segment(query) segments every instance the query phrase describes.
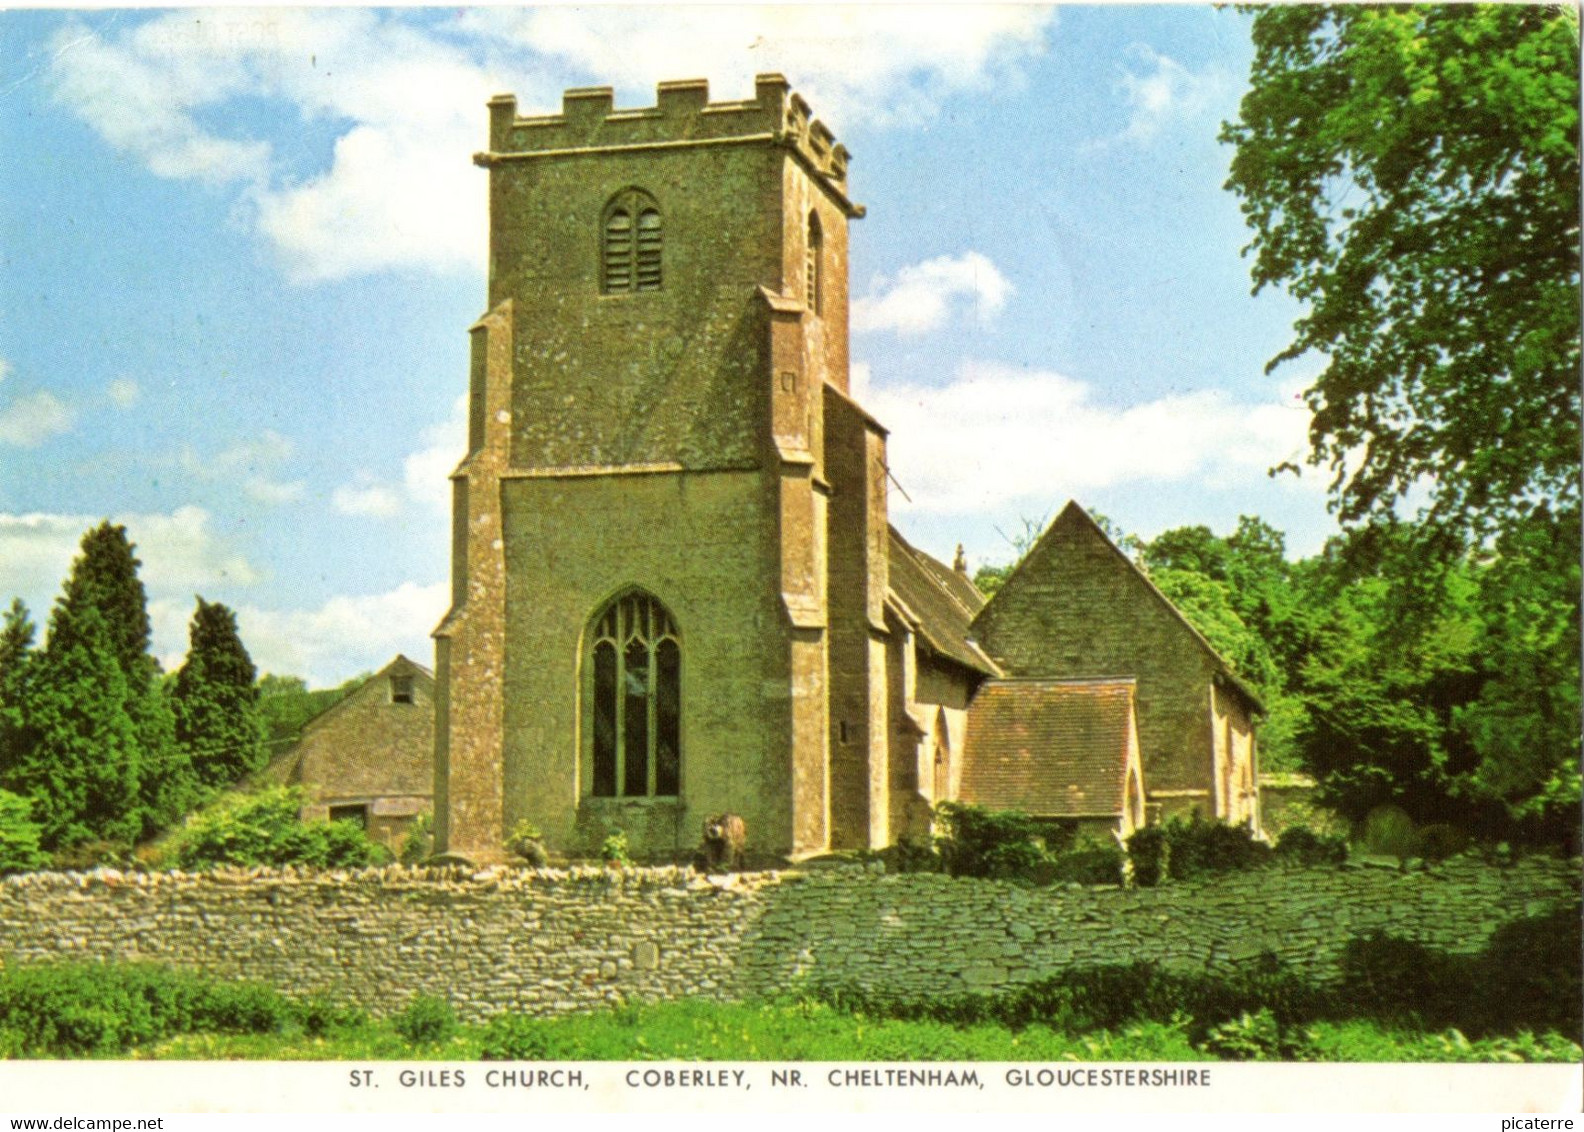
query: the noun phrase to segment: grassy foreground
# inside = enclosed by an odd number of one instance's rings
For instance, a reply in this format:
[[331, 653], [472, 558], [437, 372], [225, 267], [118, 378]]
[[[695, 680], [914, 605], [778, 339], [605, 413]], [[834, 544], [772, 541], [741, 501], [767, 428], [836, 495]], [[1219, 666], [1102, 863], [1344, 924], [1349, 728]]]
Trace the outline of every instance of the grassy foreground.
[[[867, 1002], [852, 995], [726, 1004], [700, 1001], [630, 1004], [552, 1019], [503, 1014], [482, 1025], [460, 1025], [449, 1002], [418, 995], [396, 1016], [377, 1021], [361, 1010], [323, 997], [292, 998], [265, 984], [211, 977], [151, 964], [64, 964], [0, 968], [0, 1058], [69, 1058], [321, 1060], [436, 1059], [450, 1060], [1187, 1061], [1192, 1060], [1578, 1062], [1584, 1051], [1569, 1035], [1578, 1029], [1576, 996], [1560, 1004], [1508, 997], [1505, 1022], [1485, 1009], [1447, 1015], [1423, 985], [1396, 986], [1396, 991], [1413, 990], [1412, 1007], [1362, 1017], [1360, 1003], [1388, 1001], [1395, 984], [1379, 977], [1359, 985], [1363, 993], [1344, 1002], [1333, 992], [1320, 992], [1272, 967], [1229, 979], [1174, 975], [1144, 964], [1078, 969], [1001, 996], [917, 1004]], [[1424, 961], [1419, 953], [1396, 955], [1392, 944], [1381, 953], [1395, 961]]]
[[[995, 1024], [956, 1026], [942, 1022], [867, 1018], [817, 1003], [771, 1004], [721, 1004], [677, 1002], [550, 1019], [516, 1019], [491, 1026], [462, 1026], [436, 1041], [409, 1041], [390, 1022], [361, 1022], [318, 1037], [293, 1029], [282, 1033], [233, 1035], [208, 1033], [179, 1035], [120, 1056], [157, 1059], [368, 1060], [473, 1060], [487, 1057], [544, 1060], [1078, 1061], [1204, 1061], [1236, 1057], [1263, 1061], [1257, 1040], [1240, 1049], [1208, 1050], [1191, 1042], [1185, 1023], [1143, 1022], [1114, 1031], [1073, 1034], [1036, 1024], [1017, 1031]], [[1367, 1021], [1308, 1026], [1304, 1060], [1378, 1062], [1578, 1062], [1584, 1049], [1556, 1033], [1470, 1041], [1456, 1030], [1439, 1033], [1388, 1029]]]

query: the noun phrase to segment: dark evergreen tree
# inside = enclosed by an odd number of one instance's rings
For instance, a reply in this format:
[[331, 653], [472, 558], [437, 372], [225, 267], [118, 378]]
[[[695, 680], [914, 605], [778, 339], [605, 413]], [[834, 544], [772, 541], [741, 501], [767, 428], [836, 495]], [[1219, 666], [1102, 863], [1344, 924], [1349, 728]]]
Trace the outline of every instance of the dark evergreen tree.
[[265, 754], [255, 668], [239, 637], [234, 613], [223, 604], [205, 602], [200, 596], [190, 628], [190, 646], [187, 658], [175, 677], [173, 698], [176, 717], [176, 739], [188, 756], [198, 783], [207, 788], [228, 787], [263, 765]]
[[35, 629], [25, 604], [17, 597], [6, 614], [0, 628], [0, 781], [4, 778], [8, 769], [21, 759], [25, 750], [34, 740], [29, 729], [26, 702], [32, 665], [36, 655], [33, 649]]
[[21, 751], [19, 760], [7, 769], [0, 786], [33, 799], [35, 817], [42, 827], [41, 844], [51, 850], [93, 840], [130, 841], [142, 831], [142, 808], [138, 791], [141, 757], [136, 728], [126, 709], [127, 685], [102, 615], [91, 604], [72, 609], [62, 600], [51, 617], [48, 645], [38, 656], [24, 706], [34, 740]]
[[109, 647], [124, 677], [126, 696], [124, 708], [134, 728], [140, 790], [139, 802], [142, 834], [150, 834], [179, 820], [197, 800], [197, 789], [186, 753], [177, 742], [174, 715], [164, 692], [158, 663], [148, 654], [152, 636], [144, 587], [138, 576], [139, 563], [124, 526], [113, 525], [107, 520], [85, 534], [81, 546], [82, 551], [63, 590], [62, 605], [74, 611], [91, 605], [104, 620]]

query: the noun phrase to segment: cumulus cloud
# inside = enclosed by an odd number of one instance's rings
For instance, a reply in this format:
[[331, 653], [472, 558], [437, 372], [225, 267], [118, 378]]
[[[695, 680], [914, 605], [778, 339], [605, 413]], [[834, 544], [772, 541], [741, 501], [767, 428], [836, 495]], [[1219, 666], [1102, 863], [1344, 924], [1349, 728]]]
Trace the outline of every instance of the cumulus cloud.
[[37, 447], [53, 436], [70, 431], [75, 421], [75, 412], [65, 403], [47, 391], [39, 391], [23, 395], [0, 405], [0, 444], [28, 448]]
[[451, 500], [449, 476], [465, 453], [467, 426], [467, 398], [464, 394], [454, 402], [447, 420], [423, 430], [420, 439], [420, 447], [404, 459], [400, 483], [383, 483], [369, 472], [361, 472], [352, 484], [339, 487], [332, 493], [332, 507], [344, 514], [392, 518], [412, 503], [441, 514], [447, 513]]
[[1055, 15], [1052, 8], [1021, 5], [933, 6], [925, 19], [903, 5], [743, 5], [733, 6], [613, 5], [584, 7], [472, 8], [463, 19], [464, 26], [485, 40], [527, 50], [570, 65], [574, 73], [594, 75], [624, 91], [650, 98], [656, 81], [695, 76], [710, 79], [716, 98], [748, 97], [755, 73], [780, 71], [792, 79], [818, 115], [838, 128], [860, 124], [914, 125], [930, 121], [946, 98], [956, 93], [988, 91], [997, 81], [1019, 81], [1021, 64], [1042, 52]]
[[1227, 76], [1216, 68], [1197, 74], [1172, 59], [1142, 44], [1133, 44], [1128, 53], [1138, 64], [1138, 69], [1123, 69], [1117, 86], [1129, 109], [1129, 118], [1122, 137], [1140, 143], [1150, 142], [1170, 122], [1194, 117], [1205, 112], [1231, 89]]
[[[746, 7], [613, 6], [476, 9], [421, 20], [410, 13], [341, 8], [180, 10], [100, 31], [75, 22], [56, 39], [50, 78], [55, 96], [113, 147], [162, 176], [226, 187], [237, 194], [240, 215], [277, 251], [288, 278], [304, 284], [394, 268], [482, 271], [487, 234], [483, 182], [468, 157], [485, 139], [484, 101], [497, 90], [515, 90], [526, 108], [555, 109], [561, 89], [599, 78], [651, 102], [657, 80], [697, 75], [715, 79], [718, 99], [746, 96], [755, 72], [780, 69], [791, 75], [822, 116], [836, 123], [928, 121], [947, 97], [1017, 80], [1022, 63], [1042, 51], [1053, 11], [1021, 5], [935, 8], [922, 20], [903, 7]], [[251, 118], [226, 111], [260, 99], [285, 101], [305, 126], [334, 131], [333, 153], [326, 168], [293, 171]]]
[[958, 256], [942, 256], [904, 267], [892, 277], [879, 277], [872, 283], [868, 294], [852, 301], [851, 322], [854, 332], [889, 330], [903, 336], [922, 335], [943, 326], [952, 314], [965, 315], [983, 324], [1000, 311], [1013, 287], [987, 257], [975, 251]]
[[1218, 390], [1190, 392], [1124, 407], [1097, 404], [1088, 385], [1061, 374], [985, 363], [965, 363], [945, 388], [897, 383], [873, 386], [866, 405], [892, 430], [887, 448], [890, 466], [921, 512], [968, 513], [1041, 504], [1124, 482], [1227, 484], [1303, 453], [1309, 416], [1301, 402], [1291, 398], [1265, 403], [1240, 403]]
[[384, 593], [336, 596], [316, 608], [303, 610], [270, 610], [243, 604], [237, 610], [239, 632], [259, 670], [301, 676], [314, 686], [331, 686], [361, 671], [378, 669], [399, 652], [427, 665], [432, 649], [428, 636], [446, 610], [450, 595], [448, 584], [419, 585], [408, 582]]

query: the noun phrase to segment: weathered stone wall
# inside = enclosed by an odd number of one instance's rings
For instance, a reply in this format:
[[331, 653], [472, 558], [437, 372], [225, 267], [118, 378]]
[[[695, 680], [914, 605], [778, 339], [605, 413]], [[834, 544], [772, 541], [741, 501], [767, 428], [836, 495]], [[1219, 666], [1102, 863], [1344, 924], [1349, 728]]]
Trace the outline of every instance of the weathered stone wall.
[[380, 869], [349, 873], [240, 872], [201, 875], [39, 874], [0, 881], [0, 959], [5, 965], [72, 958], [159, 961], [233, 978], [260, 979], [293, 994], [324, 993], [387, 1014], [420, 992], [449, 997], [470, 1020], [509, 1010], [539, 1013], [584, 1009], [625, 998], [735, 998], [826, 985], [915, 998], [1000, 990], [1048, 976], [1070, 965], [1150, 959], [1191, 972], [1224, 967], [1270, 950], [1320, 980], [1331, 976], [1341, 949], [1351, 936], [1383, 928], [1445, 950], [1476, 952], [1500, 924], [1577, 898], [1579, 863], [1532, 858], [1502, 869], [1460, 858], [1429, 870], [1404, 873], [1376, 868], [1249, 872], [1204, 883], [1127, 891], [1104, 888], [1025, 889], [1008, 884], [924, 875], [888, 876], [856, 869], [810, 874], [750, 874], [713, 882], [677, 869], [545, 872]]

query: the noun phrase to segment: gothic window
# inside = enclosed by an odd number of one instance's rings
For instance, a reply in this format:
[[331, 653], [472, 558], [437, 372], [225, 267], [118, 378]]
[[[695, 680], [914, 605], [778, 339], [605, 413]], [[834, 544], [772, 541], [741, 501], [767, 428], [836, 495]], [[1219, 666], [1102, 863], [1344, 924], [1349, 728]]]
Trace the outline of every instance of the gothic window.
[[809, 216], [805, 253], [805, 296], [807, 308], [813, 315], [821, 314], [821, 284], [823, 244], [822, 231], [817, 214], [811, 212]]
[[598, 797], [677, 796], [680, 783], [680, 641], [673, 618], [654, 597], [635, 591], [611, 603], [596, 619], [590, 648], [592, 677], [589, 700], [591, 793]]
[[607, 294], [654, 291], [660, 290], [662, 281], [662, 217], [652, 197], [638, 189], [627, 189], [613, 197], [605, 209], [602, 226], [602, 289]]

